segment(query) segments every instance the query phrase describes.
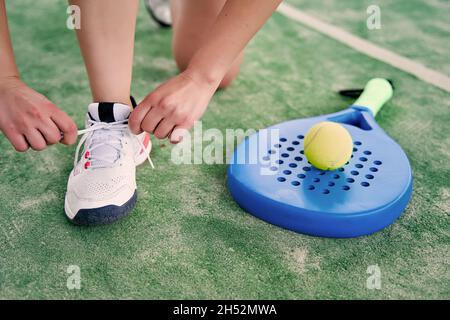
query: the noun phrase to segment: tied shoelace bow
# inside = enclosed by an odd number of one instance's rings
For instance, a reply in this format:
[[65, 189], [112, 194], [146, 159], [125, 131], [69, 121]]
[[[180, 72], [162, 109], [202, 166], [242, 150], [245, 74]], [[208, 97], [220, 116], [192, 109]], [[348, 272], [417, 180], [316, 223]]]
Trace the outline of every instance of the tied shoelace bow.
[[[79, 152], [86, 141], [91, 140], [89, 144], [89, 156], [91, 165], [88, 167], [92, 169], [112, 167], [119, 158], [120, 160], [120, 153], [123, 152], [121, 139], [126, 132], [127, 134], [128, 127], [127, 120], [118, 121], [109, 123], [95, 121], [89, 119], [88, 122], [90, 126], [88, 128], [78, 131], [78, 135], [83, 135], [80, 140], [76, 150], [76, 153], [74, 162], [74, 166], [76, 166], [79, 158]], [[102, 146], [107, 146], [116, 150], [119, 155], [115, 160], [105, 157], [92, 151]], [[133, 135], [144, 152], [145, 152], [145, 147], [138, 137], [138, 136]], [[154, 169], [154, 165], [148, 153], [147, 155], [147, 159], [151, 167]], [[109, 164], [109, 166], [103, 164], [105, 163]]]

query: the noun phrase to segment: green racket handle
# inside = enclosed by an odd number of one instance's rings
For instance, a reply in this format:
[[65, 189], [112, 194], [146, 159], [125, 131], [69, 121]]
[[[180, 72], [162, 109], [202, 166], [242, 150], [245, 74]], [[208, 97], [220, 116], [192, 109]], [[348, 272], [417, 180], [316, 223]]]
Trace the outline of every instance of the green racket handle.
[[389, 81], [385, 79], [381, 78], [374, 78], [369, 81], [366, 85], [362, 93], [359, 98], [355, 101], [354, 106], [361, 106], [370, 109], [374, 116], [375, 116], [382, 107], [393, 95], [393, 87]]

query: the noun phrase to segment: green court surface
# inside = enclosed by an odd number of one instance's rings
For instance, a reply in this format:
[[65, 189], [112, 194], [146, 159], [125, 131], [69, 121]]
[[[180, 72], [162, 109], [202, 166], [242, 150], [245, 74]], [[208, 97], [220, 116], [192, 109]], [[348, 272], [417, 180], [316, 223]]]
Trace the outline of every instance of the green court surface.
[[[154, 140], [153, 158], [156, 170], [144, 165], [138, 169], [139, 200], [135, 211], [126, 219], [110, 226], [87, 228], [73, 226], [65, 218], [63, 208], [67, 177], [72, 167], [75, 147], [55, 146], [43, 152], [15, 153], [4, 136], [0, 140], [0, 298], [52, 298], [73, 299], [84, 298], [217, 299], [313, 299], [450, 298], [450, 205], [450, 94], [383, 63], [370, 58], [276, 13], [248, 47], [241, 74], [229, 89], [217, 93], [203, 119], [203, 129], [262, 128], [285, 120], [335, 112], [352, 102], [336, 93], [340, 88], [361, 86], [374, 76], [392, 78], [396, 85], [395, 96], [377, 116], [378, 123], [407, 151], [414, 173], [414, 193], [408, 208], [395, 224], [371, 236], [354, 239], [324, 239], [293, 233], [265, 223], [247, 214], [234, 203], [226, 189], [226, 165], [175, 165], [170, 161], [171, 147], [167, 142]], [[85, 109], [91, 99], [87, 80], [74, 33], [66, 28], [66, 1], [7, 1], [17, 61], [23, 78], [32, 87], [46, 95], [74, 118], [80, 128], [83, 124]], [[382, 30], [368, 31], [365, 25], [367, 1], [334, 1], [292, 0], [291, 4], [321, 19], [449, 75], [449, 5], [447, 1], [378, 1], [382, 11]], [[153, 88], [177, 72], [170, 50], [171, 30], [159, 30], [141, 7], [137, 29], [133, 91], [140, 100]], [[69, 265], [78, 265], [81, 271], [81, 290], [69, 290], [66, 285]], [[381, 272], [381, 290], [367, 289], [368, 268], [377, 264]]]

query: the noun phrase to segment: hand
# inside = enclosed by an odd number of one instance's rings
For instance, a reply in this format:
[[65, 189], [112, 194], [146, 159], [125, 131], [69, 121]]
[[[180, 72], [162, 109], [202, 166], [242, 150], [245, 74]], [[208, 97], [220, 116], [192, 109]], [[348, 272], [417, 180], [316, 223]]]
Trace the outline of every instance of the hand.
[[[0, 79], [0, 129], [6, 136], [17, 151], [24, 152], [30, 147], [35, 150], [39, 151], [45, 149], [47, 145], [51, 145], [60, 142], [67, 144], [72, 144], [76, 141], [77, 135], [77, 128], [75, 124], [67, 114], [60, 110], [51, 102], [45, 97], [27, 86], [17, 78]], [[61, 133], [63, 133], [63, 140], [62, 138]]]
[[182, 139], [182, 130], [189, 130], [193, 125], [204, 113], [214, 93], [219, 85], [220, 81], [206, 81], [191, 71], [188, 70], [171, 79], [157, 88], [144, 99], [131, 114], [129, 121], [130, 130], [137, 135], [143, 131], [153, 133], [158, 139], [163, 139], [170, 136], [170, 143], [179, 143]]

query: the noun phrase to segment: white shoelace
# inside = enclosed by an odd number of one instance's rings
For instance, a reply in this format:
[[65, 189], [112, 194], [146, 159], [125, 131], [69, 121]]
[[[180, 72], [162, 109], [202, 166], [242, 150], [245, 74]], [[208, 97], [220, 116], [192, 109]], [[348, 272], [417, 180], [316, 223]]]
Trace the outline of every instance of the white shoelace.
[[[127, 120], [125, 120], [109, 123], [95, 121], [89, 119], [88, 122], [90, 125], [88, 128], [78, 131], [78, 135], [82, 135], [82, 136], [76, 149], [74, 164], [75, 167], [79, 160], [79, 153], [83, 145], [88, 141], [89, 156], [91, 164], [89, 168], [93, 169], [102, 168], [111, 168], [121, 157], [123, 150], [121, 139], [127, 132], [128, 128]], [[110, 158], [94, 152], [94, 150], [103, 146], [107, 146], [117, 151], [118, 157], [112, 161]], [[133, 135], [142, 149], [145, 150], [146, 148], [137, 136]], [[147, 159], [151, 167], [154, 169], [154, 165], [148, 153], [147, 155]]]

